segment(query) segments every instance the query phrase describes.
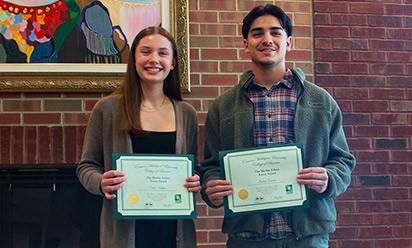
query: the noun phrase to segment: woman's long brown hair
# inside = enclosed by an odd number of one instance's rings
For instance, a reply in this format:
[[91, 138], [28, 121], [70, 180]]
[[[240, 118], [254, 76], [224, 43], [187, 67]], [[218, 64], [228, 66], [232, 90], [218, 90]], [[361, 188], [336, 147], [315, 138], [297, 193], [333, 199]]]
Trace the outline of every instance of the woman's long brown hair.
[[176, 100], [182, 100], [180, 82], [177, 47], [173, 36], [165, 29], [159, 26], [151, 26], [153, 27], [148, 27], [140, 31], [136, 36], [132, 44], [129, 54], [127, 70], [123, 84], [118, 87], [113, 93], [114, 94], [121, 95], [119, 110], [119, 129], [123, 131], [128, 131], [138, 133], [146, 133], [142, 128], [140, 117], [140, 106], [142, 99], [142, 92], [141, 81], [135, 67], [136, 58], [135, 57], [136, 49], [141, 39], [149, 35], [158, 34], [162, 35], [170, 41], [173, 51], [173, 57], [175, 64], [174, 68], [165, 79], [163, 85], [163, 90], [165, 95]]

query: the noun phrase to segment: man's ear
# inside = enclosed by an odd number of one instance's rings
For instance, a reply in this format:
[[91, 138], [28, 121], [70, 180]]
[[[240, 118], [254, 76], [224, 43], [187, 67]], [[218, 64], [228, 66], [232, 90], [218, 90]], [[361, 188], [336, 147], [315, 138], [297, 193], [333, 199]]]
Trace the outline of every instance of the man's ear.
[[247, 55], [250, 51], [248, 46], [248, 42], [247, 39], [244, 39], [243, 42], [244, 47], [244, 51]]
[[291, 51], [293, 38], [294, 37], [291, 36], [287, 37], [286, 44], [286, 49], [288, 52]]

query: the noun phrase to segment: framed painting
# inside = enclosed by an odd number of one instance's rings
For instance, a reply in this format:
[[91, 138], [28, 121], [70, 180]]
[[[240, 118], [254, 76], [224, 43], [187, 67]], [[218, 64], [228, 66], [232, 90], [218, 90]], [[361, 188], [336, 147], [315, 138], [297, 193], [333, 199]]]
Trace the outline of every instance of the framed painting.
[[126, 65], [130, 46], [136, 34], [145, 27], [149, 26], [160, 25], [171, 32], [177, 42], [180, 68], [182, 91], [190, 92], [188, 16], [188, 0], [0, 0], [0, 91], [24, 92], [29, 91], [89, 91], [110, 92], [122, 83], [126, 70]]

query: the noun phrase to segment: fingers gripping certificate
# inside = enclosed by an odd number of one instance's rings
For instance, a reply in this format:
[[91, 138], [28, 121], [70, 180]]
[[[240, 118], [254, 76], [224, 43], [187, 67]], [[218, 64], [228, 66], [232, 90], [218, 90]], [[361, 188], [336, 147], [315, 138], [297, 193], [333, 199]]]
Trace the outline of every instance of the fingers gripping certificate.
[[182, 218], [196, 218], [195, 199], [193, 193], [188, 191], [184, 184], [186, 178], [193, 175], [194, 162], [193, 155], [155, 155], [133, 154], [113, 154], [113, 169], [125, 172], [127, 178], [124, 185], [116, 192], [117, 196], [114, 201], [114, 214], [116, 219], [151, 219], [162, 218], [166, 219], [171, 218], [175, 219]]
[[275, 211], [300, 208], [308, 207], [307, 195], [305, 186], [297, 183], [296, 177], [299, 170], [303, 168], [302, 155], [302, 149], [297, 145], [283, 145], [285, 146], [268, 147], [229, 151], [220, 152], [220, 156], [222, 177], [231, 182], [233, 189], [233, 194], [229, 196], [225, 200], [225, 214], [229, 216], [244, 213], [253, 213]]

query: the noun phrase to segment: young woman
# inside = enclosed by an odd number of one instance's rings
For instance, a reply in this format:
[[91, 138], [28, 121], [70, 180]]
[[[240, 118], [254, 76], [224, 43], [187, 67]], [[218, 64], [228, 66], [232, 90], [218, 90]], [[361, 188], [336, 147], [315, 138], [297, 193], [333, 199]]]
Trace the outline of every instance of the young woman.
[[[194, 154], [197, 162], [198, 132], [196, 113], [192, 106], [182, 101], [180, 86], [179, 70], [176, 44], [170, 33], [161, 27], [148, 27], [138, 33], [131, 47], [125, 81], [114, 93], [98, 102], [92, 112], [86, 132], [82, 158], [77, 169], [77, 174], [81, 182], [88, 191], [94, 194], [99, 194], [104, 196], [101, 218], [100, 231], [100, 247], [119, 247], [123, 248], [138, 247], [185, 247], [196, 247], [196, 235], [193, 220], [115, 220], [113, 216], [113, 200], [116, 196], [112, 193], [122, 187], [126, 177], [123, 172], [112, 170], [112, 153], [148, 153], [179, 154]], [[199, 175], [193, 175], [181, 183], [191, 192], [198, 192], [200, 188]]]

